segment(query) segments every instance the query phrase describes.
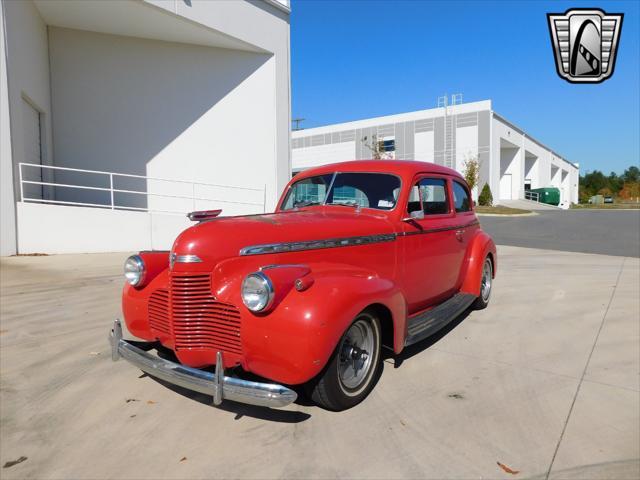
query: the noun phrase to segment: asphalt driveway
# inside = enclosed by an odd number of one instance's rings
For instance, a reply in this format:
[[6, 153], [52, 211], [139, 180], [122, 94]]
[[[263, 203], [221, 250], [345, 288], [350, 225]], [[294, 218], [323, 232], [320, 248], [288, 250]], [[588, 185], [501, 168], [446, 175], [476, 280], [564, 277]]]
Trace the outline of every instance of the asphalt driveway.
[[640, 257], [640, 210], [571, 210], [537, 211], [535, 216], [515, 217], [494, 217], [484, 216], [480, 217], [482, 227], [492, 235], [497, 244], [535, 248], [632, 257]]
[[376, 389], [364, 403], [344, 413], [331, 413], [301, 401], [279, 411], [227, 403], [218, 409], [211, 406], [211, 397], [165, 386], [124, 362], [112, 363], [106, 334], [118, 312], [123, 254], [7, 258], [1, 260], [0, 293], [0, 461], [2, 478], [580, 478], [640, 478], [640, 324], [640, 259], [499, 246], [499, 271], [490, 308], [465, 315], [444, 333], [409, 349], [398, 358], [388, 358]]

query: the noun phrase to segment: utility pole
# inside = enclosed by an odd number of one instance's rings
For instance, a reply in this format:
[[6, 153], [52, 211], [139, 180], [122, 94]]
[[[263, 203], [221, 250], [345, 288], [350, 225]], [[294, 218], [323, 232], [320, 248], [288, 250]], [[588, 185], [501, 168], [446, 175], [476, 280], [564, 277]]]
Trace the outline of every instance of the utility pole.
[[292, 119], [292, 123], [294, 123], [294, 126], [292, 128], [293, 131], [296, 131], [301, 130], [300, 125], [301, 122], [305, 120], [305, 118], [297, 117], [299, 118], [294, 118]]

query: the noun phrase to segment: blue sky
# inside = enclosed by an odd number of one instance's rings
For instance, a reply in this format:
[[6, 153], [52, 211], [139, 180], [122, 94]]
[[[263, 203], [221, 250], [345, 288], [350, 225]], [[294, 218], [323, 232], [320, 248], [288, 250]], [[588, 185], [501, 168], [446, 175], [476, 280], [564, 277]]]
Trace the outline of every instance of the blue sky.
[[[595, 169], [620, 172], [640, 162], [640, 1], [609, 2], [508, 2], [399, 0], [395, 1], [343, 0], [293, 0], [291, 26], [292, 116], [307, 118], [302, 126], [310, 127], [435, 107], [438, 95], [463, 92], [465, 102], [492, 99], [493, 109], [571, 161], [580, 163], [582, 172]], [[594, 85], [572, 85], [557, 77], [545, 13], [562, 12], [573, 7], [598, 7], [610, 13], [625, 13], [614, 76], [603, 83]]]

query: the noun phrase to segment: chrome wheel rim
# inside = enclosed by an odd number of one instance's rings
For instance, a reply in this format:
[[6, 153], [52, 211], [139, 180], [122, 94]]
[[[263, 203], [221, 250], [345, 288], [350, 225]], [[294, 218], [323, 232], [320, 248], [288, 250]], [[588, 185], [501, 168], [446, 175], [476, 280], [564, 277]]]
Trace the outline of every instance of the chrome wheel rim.
[[483, 267], [483, 271], [481, 287], [481, 295], [484, 302], [488, 301], [491, 293], [492, 281], [492, 267], [490, 259], [486, 259]]
[[346, 393], [353, 393], [361, 387], [366, 385], [376, 354], [375, 334], [371, 322], [362, 318], [353, 323], [343, 338], [339, 348], [338, 375], [341, 384]]

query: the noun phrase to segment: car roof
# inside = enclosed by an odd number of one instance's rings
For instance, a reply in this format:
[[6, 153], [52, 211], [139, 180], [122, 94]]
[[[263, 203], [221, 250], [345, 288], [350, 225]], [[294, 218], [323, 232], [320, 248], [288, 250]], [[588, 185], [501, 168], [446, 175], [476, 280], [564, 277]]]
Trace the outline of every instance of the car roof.
[[346, 172], [355, 172], [386, 173], [395, 174], [407, 178], [420, 173], [431, 173], [454, 176], [463, 179], [460, 173], [453, 169], [432, 163], [408, 160], [355, 160], [349, 161], [334, 163], [308, 169], [296, 175], [295, 179], [335, 172], [335, 171]]

